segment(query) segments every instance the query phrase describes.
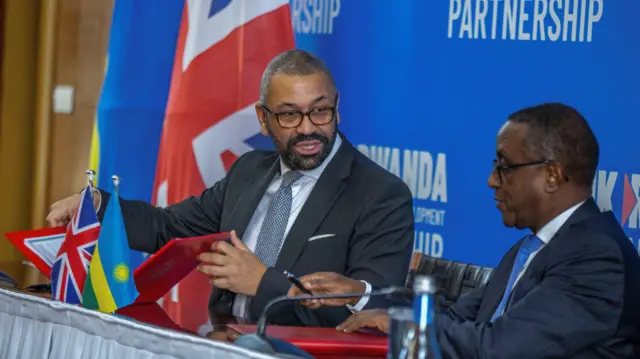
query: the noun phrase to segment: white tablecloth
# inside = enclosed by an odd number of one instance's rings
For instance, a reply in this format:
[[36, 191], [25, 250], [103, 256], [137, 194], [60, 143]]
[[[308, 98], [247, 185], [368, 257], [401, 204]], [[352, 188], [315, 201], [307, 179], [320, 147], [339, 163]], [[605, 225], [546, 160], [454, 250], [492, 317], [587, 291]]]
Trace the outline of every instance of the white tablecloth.
[[219, 342], [155, 327], [71, 305], [0, 288], [0, 359], [49, 359], [130, 359], [134, 358], [175, 359], [219, 358], [238, 359], [242, 358], [273, 359], [274, 357], [236, 347], [229, 343]]

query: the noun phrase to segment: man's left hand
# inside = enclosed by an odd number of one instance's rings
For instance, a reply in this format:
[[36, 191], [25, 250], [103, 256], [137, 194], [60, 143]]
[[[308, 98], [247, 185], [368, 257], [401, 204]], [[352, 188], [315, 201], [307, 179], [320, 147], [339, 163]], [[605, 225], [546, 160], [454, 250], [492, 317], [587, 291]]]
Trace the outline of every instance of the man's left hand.
[[388, 334], [389, 330], [388, 331], [389, 317], [387, 311], [382, 309], [374, 309], [372, 310], [365, 310], [354, 314], [336, 328], [339, 331], [347, 332], [347, 333], [356, 331], [362, 328], [375, 328], [383, 332]]
[[199, 271], [211, 277], [210, 283], [218, 288], [230, 290], [235, 293], [252, 296], [256, 295], [257, 289], [262, 278], [267, 268], [254, 253], [253, 254], [238, 237], [235, 231], [230, 232], [231, 244], [222, 241], [214, 243], [211, 247], [211, 252], [203, 253], [197, 258], [201, 263], [198, 267]]

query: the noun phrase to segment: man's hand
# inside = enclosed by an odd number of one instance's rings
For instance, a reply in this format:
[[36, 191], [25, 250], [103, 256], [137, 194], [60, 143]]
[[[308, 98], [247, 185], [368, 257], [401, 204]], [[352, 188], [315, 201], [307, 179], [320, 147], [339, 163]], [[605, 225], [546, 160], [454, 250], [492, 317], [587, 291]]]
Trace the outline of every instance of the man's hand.
[[362, 328], [375, 328], [385, 333], [388, 333], [389, 316], [385, 310], [381, 309], [375, 309], [371, 310], [365, 310], [354, 314], [336, 328], [338, 331], [347, 332], [352, 332]]
[[211, 252], [201, 254], [198, 258], [201, 263], [198, 268], [199, 271], [211, 277], [210, 283], [216, 287], [229, 290], [235, 293], [252, 296], [256, 295], [257, 289], [262, 278], [267, 268], [254, 253], [251, 252], [246, 246], [237, 236], [236, 232], [232, 231], [230, 235], [232, 244], [225, 242], [215, 242], [211, 247]]
[[81, 194], [77, 194], [70, 197], [66, 198], [54, 203], [50, 208], [50, 212], [46, 218], [46, 222], [49, 227], [60, 227], [67, 226], [72, 219], [79, 206], [81, 198]]
[[[362, 282], [357, 280], [345, 277], [337, 273], [329, 272], [319, 272], [300, 277], [303, 286], [316, 295], [326, 295], [352, 293], [359, 293], [364, 294], [367, 286]], [[309, 300], [303, 300], [301, 304], [312, 309], [316, 309], [322, 306], [342, 306], [347, 304], [355, 306], [361, 297], [353, 297], [355, 298], [333, 299]], [[296, 296], [304, 294], [297, 287], [292, 286], [288, 293], [288, 296]]]

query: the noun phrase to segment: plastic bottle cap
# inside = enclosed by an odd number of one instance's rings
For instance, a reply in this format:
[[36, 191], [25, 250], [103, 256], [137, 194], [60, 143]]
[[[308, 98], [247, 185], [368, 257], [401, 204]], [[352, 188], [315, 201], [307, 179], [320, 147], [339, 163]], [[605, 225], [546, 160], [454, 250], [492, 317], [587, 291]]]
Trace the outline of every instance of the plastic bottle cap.
[[414, 293], [419, 294], [417, 293], [422, 293], [435, 294], [436, 290], [436, 283], [433, 277], [426, 275], [417, 275], [414, 280], [413, 289]]

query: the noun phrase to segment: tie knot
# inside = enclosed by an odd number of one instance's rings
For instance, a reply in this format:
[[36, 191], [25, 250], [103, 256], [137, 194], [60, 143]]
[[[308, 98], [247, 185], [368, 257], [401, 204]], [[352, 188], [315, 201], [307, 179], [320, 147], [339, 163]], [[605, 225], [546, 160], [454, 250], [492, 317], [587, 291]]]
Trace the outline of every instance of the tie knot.
[[282, 176], [282, 180], [281, 187], [288, 187], [292, 185], [295, 182], [302, 177], [301, 173], [297, 171], [288, 171]]
[[530, 254], [541, 248], [544, 243], [543, 242], [540, 238], [535, 235], [531, 234], [531, 235], [527, 236], [523, 242], [520, 249], [521, 252], [525, 252], [528, 254]]

